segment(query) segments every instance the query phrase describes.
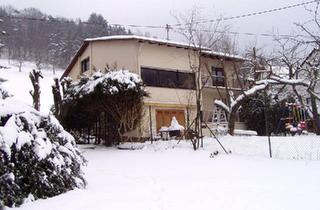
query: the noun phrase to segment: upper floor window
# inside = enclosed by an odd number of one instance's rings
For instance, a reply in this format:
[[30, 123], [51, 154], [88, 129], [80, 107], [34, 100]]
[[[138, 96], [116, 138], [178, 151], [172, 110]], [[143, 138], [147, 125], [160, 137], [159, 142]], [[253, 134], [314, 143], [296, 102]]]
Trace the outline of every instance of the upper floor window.
[[90, 66], [90, 61], [89, 57], [81, 61], [81, 73], [83, 73], [89, 70]]
[[159, 70], [157, 69], [141, 67], [141, 77], [145, 84], [149, 86], [160, 87], [178, 88], [185, 89], [195, 89], [195, 78], [193, 73], [188, 73], [176, 71]]
[[212, 67], [212, 85], [215, 86], [225, 86], [225, 79], [224, 72], [223, 68], [220, 68]]
[[307, 106], [311, 106], [312, 102], [311, 104], [311, 98], [309, 97], [307, 98], [306, 99]]

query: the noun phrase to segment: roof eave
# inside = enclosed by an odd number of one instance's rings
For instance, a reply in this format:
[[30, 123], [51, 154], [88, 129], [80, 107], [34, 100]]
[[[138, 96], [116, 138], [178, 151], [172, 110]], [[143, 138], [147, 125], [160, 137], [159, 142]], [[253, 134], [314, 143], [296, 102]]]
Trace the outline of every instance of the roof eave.
[[71, 61], [64, 72], [60, 78], [60, 80], [61, 80], [68, 75], [76, 63], [78, 59], [78, 57], [82, 54], [89, 44], [89, 42], [88, 41], [84, 41], [83, 44], [82, 44], [77, 52], [71, 60]]

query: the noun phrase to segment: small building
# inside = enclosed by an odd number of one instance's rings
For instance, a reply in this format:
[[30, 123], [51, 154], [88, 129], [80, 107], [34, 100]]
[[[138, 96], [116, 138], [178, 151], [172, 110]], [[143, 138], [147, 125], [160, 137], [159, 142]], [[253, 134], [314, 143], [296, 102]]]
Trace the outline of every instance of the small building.
[[[210, 125], [215, 121], [214, 117], [214, 99], [220, 99], [227, 102], [227, 97], [226, 86], [235, 93], [241, 90], [236, 76], [236, 72], [245, 59], [239, 56], [221, 53], [212, 51], [208, 48], [195, 46], [189, 44], [131, 35], [123, 36], [111, 36], [88, 39], [85, 40], [80, 48], [65, 71], [62, 77], [70, 77], [74, 80], [80, 79], [81, 74], [89, 75], [98, 70], [103, 70], [107, 65], [113, 67], [120, 69], [127, 69], [139, 75], [146, 85], [146, 90], [150, 93], [150, 97], [146, 97], [144, 101], [145, 107], [145, 118], [140, 126], [138, 130], [140, 136], [148, 136], [150, 133], [150, 123], [152, 126], [152, 134], [158, 133], [161, 127], [170, 125], [171, 119], [175, 116], [180, 125], [185, 126], [194, 119], [196, 111], [196, 102], [195, 97], [196, 83], [195, 78], [201, 78], [202, 98], [203, 117]], [[235, 126], [243, 130], [244, 124], [238, 121]], [[199, 67], [201, 71], [201, 77], [195, 77], [196, 72]]]

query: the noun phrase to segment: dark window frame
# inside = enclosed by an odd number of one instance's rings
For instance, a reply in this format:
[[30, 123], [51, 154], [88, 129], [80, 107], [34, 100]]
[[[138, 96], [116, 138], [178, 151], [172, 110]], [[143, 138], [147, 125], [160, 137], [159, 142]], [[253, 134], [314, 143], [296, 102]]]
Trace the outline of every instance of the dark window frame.
[[184, 72], [176, 70], [169, 70], [156, 68], [148, 67], [141, 67], [140, 69], [141, 73], [141, 77], [144, 82], [147, 86], [156, 87], [174, 88], [179, 89], [190, 89], [195, 90], [195, 74], [191, 72]]
[[89, 70], [90, 68], [90, 58], [88, 57], [84, 59], [81, 61], [81, 73], [83, 73]]
[[225, 73], [223, 68], [213, 67], [212, 68], [212, 85], [215, 86], [220, 86], [225, 87], [225, 81], [226, 83], [225, 77]]

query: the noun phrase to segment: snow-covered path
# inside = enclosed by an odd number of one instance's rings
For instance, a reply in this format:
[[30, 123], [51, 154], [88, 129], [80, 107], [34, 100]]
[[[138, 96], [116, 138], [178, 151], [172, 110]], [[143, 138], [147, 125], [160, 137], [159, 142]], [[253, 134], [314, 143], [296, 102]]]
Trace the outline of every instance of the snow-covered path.
[[320, 161], [290, 160], [284, 160], [232, 155], [221, 155], [211, 158], [209, 148], [194, 152], [188, 143], [181, 143], [177, 148], [150, 146], [142, 150], [130, 151], [99, 147], [93, 149], [89, 147], [82, 147], [85, 156], [89, 161], [88, 166], [85, 170], [88, 183], [86, 190], [75, 190], [59, 196], [45, 200], [40, 200], [23, 205], [20, 209], [27, 210], [34, 210], [41, 209], [52, 210], [121, 209], [130, 210], [135, 209], [139, 210], [148, 209], [208, 209], [264, 210], [303, 209], [314, 210], [319, 209], [318, 200], [320, 193]]

